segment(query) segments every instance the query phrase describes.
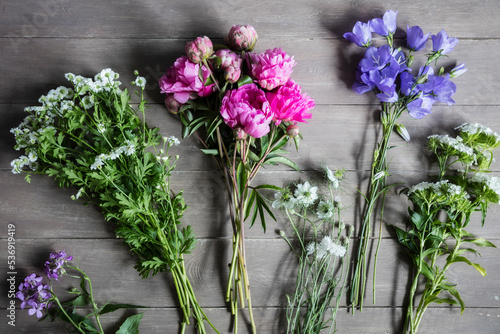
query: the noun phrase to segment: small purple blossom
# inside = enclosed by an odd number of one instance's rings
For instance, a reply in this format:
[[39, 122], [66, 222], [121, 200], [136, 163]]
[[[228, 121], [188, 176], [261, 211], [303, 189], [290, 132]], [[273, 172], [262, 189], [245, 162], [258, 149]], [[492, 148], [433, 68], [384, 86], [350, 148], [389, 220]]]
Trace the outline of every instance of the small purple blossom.
[[21, 302], [20, 309], [30, 308], [28, 312], [29, 315], [35, 315], [39, 318], [42, 318], [42, 309], [49, 309], [51, 306], [51, 301], [52, 295], [50, 292], [50, 286], [42, 284], [42, 277], [37, 277], [34, 273], [25, 278], [24, 283], [20, 283], [19, 290], [16, 294], [16, 296]]
[[440, 52], [440, 54], [445, 54], [451, 52], [456, 44], [458, 43], [458, 39], [449, 37], [447, 33], [443, 30], [441, 30], [438, 34], [434, 35], [431, 36], [431, 37], [433, 44], [433, 52]]
[[65, 270], [63, 267], [67, 261], [71, 261], [73, 258], [72, 256], [68, 256], [64, 250], [57, 253], [50, 253], [49, 258], [45, 263], [44, 267], [45, 266], [44, 270], [48, 278], [53, 278], [58, 281], [59, 275], [65, 275]]
[[373, 70], [380, 70], [386, 66], [392, 59], [391, 49], [389, 45], [385, 45], [379, 48], [373, 47], [368, 47], [365, 53], [364, 57], [359, 64], [360, 68], [363, 73]]
[[409, 103], [408, 103], [407, 107], [410, 116], [416, 119], [420, 119], [429, 114], [431, 111], [432, 106], [435, 101], [432, 97], [424, 95], [413, 101]]
[[436, 101], [446, 103], [451, 106], [455, 101], [451, 97], [455, 94], [456, 90], [456, 85], [451, 81], [449, 81], [450, 76], [448, 73], [445, 77], [440, 76], [428, 75], [428, 79], [427, 82], [418, 85], [418, 88], [427, 94], [431, 95]]
[[397, 11], [388, 10], [384, 14], [382, 19], [378, 18], [375, 18], [370, 21], [369, 24], [371, 31], [378, 34], [382, 36], [386, 36], [394, 34], [396, 30], [396, 23]]
[[359, 46], [363, 46], [368, 47], [371, 43], [372, 34], [369, 23], [365, 23], [358, 21], [353, 28], [353, 31], [351, 32], [344, 33], [343, 37]]
[[416, 87], [416, 80], [414, 76], [409, 72], [406, 71], [401, 73], [400, 78], [401, 83], [400, 88], [401, 93], [405, 95], [406, 96], [412, 95], [419, 92], [419, 91]]
[[425, 45], [430, 35], [430, 33], [424, 35], [422, 30], [420, 27], [416, 26], [411, 27], [407, 26], [407, 47], [413, 51], [419, 51], [425, 48]]

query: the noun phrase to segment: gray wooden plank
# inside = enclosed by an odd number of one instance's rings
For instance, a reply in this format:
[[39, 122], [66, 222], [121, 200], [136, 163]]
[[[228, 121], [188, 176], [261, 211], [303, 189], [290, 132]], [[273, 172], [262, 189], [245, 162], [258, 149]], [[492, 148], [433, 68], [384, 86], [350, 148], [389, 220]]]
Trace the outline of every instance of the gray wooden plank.
[[[0, 83], [0, 103], [36, 103], [40, 95], [55, 87], [68, 84], [63, 74], [70, 72], [92, 77], [103, 69], [110, 67], [122, 75], [121, 81], [128, 84], [132, 79], [133, 71], [137, 70], [149, 80], [146, 89], [147, 100], [157, 103], [163, 103], [164, 97], [160, 94], [156, 80], [184, 53], [184, 41], [178, 40], [135, 39], [131, 40], [112, 39], [34, 38], [21, 45], [17, 53], [9, 45], [12, 39], [0, 39], [0, 56], [2, 63], [0, 69], [3, 79]], [[360, 58], [361, 48], [342, 40], [316, 39], [284, 39], [275, 37], [263, 39], [258, 45], [256, 52], [262, 52], [266, 49], [280, 46], [289, 54], [294, 56], [297, 63], [292, 77], [318, 104], [355, 105], [378, 104], [373, 94], [356, 95], [350, 88], [355, 79], [355, 69]], [[443, 60], [439, 65], [450, 67], [465, 61], [469, 71], [455, 80], [458, 88], [454, 98], [457, 104], [479, 106], [499, 104], [494, 92], [500, 90], [500, 83], [496, 79], [500, 72], [499, 60], [490, 56], [500, 51], [500, 40], [465, 40], [459, 43], [450, 57]], [[423, 62], [415, 60], [415, 67]], [[36, 62], [32, 57], [33, 53], [37, 55]]]
[[[59, 238], [63, 239], [74, 238], [113, 238], [114, 224], [105, 221], [98, 208], [93, 205], [83, 206], [85, 200], [73, 201], [70, 197], [76, 193], [78, 189], [60, 189], [53, 180], [47, 177], [33, 176], [31, 184], [26, 183], [20, 175], [13, 175], [7, 171], [0, 171], [0, 221], [18, 225], [20, 238]], [[204, 238], [230, 237], [232, 232], [228, 212], [224, 185], [216, 173], [208, 172], [175, 172], [171, 179], [173, 191], [183, 191], [186, 203], [189, 207], [182, 220], [183, 224], [192, 226], [197, 237]], [[393, 230], [387, 224], [392, 224], [404, 228], [403, 222], [407, 217], [408, 204], [405, 196], [399, 194], [401, 186], [388, 193], [382, 233], [384, 238], [395, 238]], [[343, 204], [346, 208], [342, 215], [343, 223], [359, 227], [359, 207], [363, 202], [356, 189], [366, 190], [366, 180], [360, 183], [356, 181], [356, 175], [352, 174], [344, 186], [344, 191], [341, 195]], [[288, 182], [309, 181], [318, 182], [319, 172], [279, 172], [265, 172], [256, 180], [255, 185], [268, 184], [283, 186]], [[500, 225], [495, 224], [495, 218], [500, 212], [500, 206], [491, 204], [484, 228], [480, 224], [480, 212], [475, 213], [467, 230], [474, 235], [491, 238], [500, 238]], [[248, 238], [275, 238], [275, 229], [286, 229], [287, 221], [284, 215], [276, 211], [277, 223], [267, 216], [267, 233], [263, 232], [259, 222], [245, 232]], [[425, 180], [420, 173], [393, 173], [388, 182], [405, 184], [409, 186]], [[378, 219], [372, 237], [378, 237], [379, 226]], [[273, 200], [274, 192], [266, 192], [267, 199]]]
[[[470, 333], [485, 334], [496, 333], [500, 324], [500, 314], [497, 309], [483, 308], [470, 308], [461, 316], [459, 310], [439, 309], [430, 309], [425, 315], [421, 325], [420, 332], [430, 334], [446, 333], [452, 331], [457, 334], [466, 334]], [[339, 333], [352, 334], [367, 334], [398, 333], [402, 330], [401, 309], [367, 308], [361, 313], [351, 314], [347, 309], [340, 309], [337, 318], [337, 328]], [[178, 329], [179, 314], [173, 309], [142, 309], [138, 312], [145, 311], [139, 329], [142, 334], [168, 333], [176, 333]], [[58, 321], [54, 323], [47, 321], [39, 322], [33, 317], [28, 316], [26, 311], [17, 310], [15, 328], [9, 327], [6, 321], [0, 322], [0, 330], [4, 333], [16, 333], [20, 332], [44, 334], [55, 333], [63, 333], [70, 328]], [[278, 308], [257, 308], [253, 311], [259, 319], [257, 326], [259, 333], [273, 333], [280, 332], [285, 321], [284, 316], [284, 309]], [[204, 310], [221, 333], [231, 333], [231, 323], [229, 315], [225, 309], [212, 308]], [[103, 323], [107, 329], [115, 329], [116, 323], [123, 318], [122, 314], [128, 316], [135, 313], [129, 311], [103, 316]], [[240, 319], [238, 333], [244, 334], [249, 332], [243, 319]], [[7, 311], [3, 308], [0, 312], [2, 319], [6, 319]], [[192, 327], [188, 327], [187, 333], [197, 333]], [[216, 333], [213, 331], [208, 329], [208, 333]]]
[[309, 1], [301, 0], [295, 1], [291, 7], [287, 1], [282, 0], [269, 2], [259, 1], [250, 2], [241, 0], [229, 2], [219, 3], [196, 0], [168, 2], [157, 0], [123, 2], [118, 0], [95, 3], [80, 2], [72, 0], [60, 0], [26, 1], [22, 7], [14, 0], [2, 2], [1, 20], [2, 24], [1, 37], [73, 37], [166, 38], [192, 38], [198, 35], [225, 35], [232, 24], [250, 24], [255, 26], [261, 36], [278, 36], [286, 38], [306, 37], [325, 38], [330, 37], [339, 38], [345, 31], [350, 31], [357, 20], [366, 21], [375, 17], [381, 17], [386, 10], [399, 10], [398, 25], [404, 30], [407, 24], [421, 26], [424, 30], [436, 33], [443, 28], [453, 36], [473, 38], [499, 38], [500, 32], [496, 19], [500, 12], [494, 1], [470, 1], [464, 0], [454, 1], [451, 7], [448, 2], [425, 2], [425, 6], [418, 2], [404, 3], [397, 1], [349, 2], [338, 0], [325, 2], [319, 0]]
[[[292, 144], [288, 148], [288, 157], [298, 164], [302, 170], [316, 170], [326, 165], [332, 168], [344, 168], [351, 171], [365, 171], [371, 168], [373, 149], [379, 136], [378, 105], [341, 106], [318, 105], [312, 112], [313, 116], [308, 124], [299, 124], [303, 138], [297, 152]], [[428, 158], [428, 151], [425, 146], [429, 135], [436, 134], [445, 134], [456, 135], [454, 128], [466, 122], [470, 123], [477, 122], [487, 125], [500, 134], [500, 120], [497, 106], [449, 106], [436, 105], [431, 114], [420, 120], [413, 119], [407, 115], [401, 116], [399, 123], [404, 124], [411, 136], [410, 142], [405, 142], [396, 134], [392, 135], [391, 144], [397, 146], [389, 151], [392, 171], [410, 171], [435, 170], [435, 165]], [[14, 150], [14, 136], [8, 131], [18, 125], [27, 114], [23, 110], [28, 104], [0, 105], [0, 115], [4, 121], [0, 125], [0, 169], [11, 170], [10, 162], [23, 154]], [[195, 136], [181, 140], [181, 145], [171, 148], [171, 154], [180, 156], [176, 169], [178, 171], [195, 171], [218, 170], [211, 157], [205, 155], [199, 150], [200, 146]], [[161, 135], [181, 137], [181, 121], [169, 114], [163, 105], [151, 104], [146, 113], [146, 121], [150, 127], [159, 127]], [[267, 171], [289, 171], [290, 167], [280, 166], [265, 166]], [[500, 171], [500, 164], [494, 163], [491, 170]]]
[[[43, 274], [43, 264], [50, 252], [64, 250], [76, 258], [80, 266], [91, 278], [96, 296], [102, 303], [111, 300], [118, 303], [131, 303], [154, 308], [177, 307], [177, 302], [168, 273], [160, 274], [148, 279], [141, 279], [134, 268], [135, 258], [120, 240], [112, 239], [66, 239], [20, 239], [16, 240], [16, 287], [27, 276], [32, 273]], [[252, 302], [255, 307], [278, 307], [286, 304], [286, 294], [292, 293], [295, 282], [295, 270], [297, 263], [286, 242], [279, 238], [273, 239], [246, 239], [247, 264], [252, 296]], [[193, 253], [185, 256], [186, 270], [200, 305], [209, 308], [219, 308], [226, 307], [224, 299], [228, 269], [227, 265], [231, 258], [230, 239], [204, 239], [199, 241]], [[365, 303], [366, 307], [386, 308], [391, 307], [404, 307], [407, 302], [407, 292], [411, 284], [410, 279], [413, 275], [408, 268], [409, 259], [403, 254], [403, 249], [393, 240], [383, 240], [377, 269], [376, 290], [376, 302], [373, 306], [372, 289], [373, 263], [368, 272], [368, 282]], [[478, 263], [486, 269], [487, 276], [483, 277], [473, 268], [464, 264], [458, 264], [450, 268], [447, 276], [450, 281], [457, 284], [457, 288], [465, 302], [466, 307], [476, 308], [481, 307], [500, 308], [500, 287], [497, 280], [500, 270], [498, 263], [500, 255], [497, 249], [483, 249], [482, 257], [470, 256], [471, 260]], [[64, 295], [64, 290], [80, 282], [66, 277], [55, 283], [55, 290]], [[7, 294], [0, 296], [0, 305], [4, 308], [8, 306]], [[3, 238], [0, 242], [0, 249], [7, 254], [7, 242]], [[438, 308], [449, 309], [449, 305], [433, 305]], [[346, 306], [346, 298], [342, 298], [341, 305]], [[19, 226], [16, 231], [22, 232]]]

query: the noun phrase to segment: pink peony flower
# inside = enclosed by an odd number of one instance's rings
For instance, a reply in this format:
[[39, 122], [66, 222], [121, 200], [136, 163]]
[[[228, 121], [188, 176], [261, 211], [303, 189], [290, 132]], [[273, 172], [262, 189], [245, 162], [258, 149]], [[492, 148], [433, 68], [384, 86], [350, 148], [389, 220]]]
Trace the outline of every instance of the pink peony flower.
[[288, 80], [296, 63], [293, 58], [289, 56], [280, 48], [266, 50], [263, 54], [250, 54], [251, 63], [251, 71], [252, 75], [258, 84], [263, 88], [267, 90], [272, 90], [275, 88], [285, 84]]
[[206, 35], [202, 37], [198, 37], [193, 41], [187, 42], [185, 47], [185, 51], [187, 55], [188, 59], [194, 63], [199, 63], [211, 56], [213, 52], [213, 45], [211, 41]]
[[[203, 97], [208, 96], [214, 92], [215, 88], [215, 84], [212, 84], [205, 86], [199, 77], [200, 69], [200, 64], [196, 64], [192, 62], [185, 56], [184, 56], [177, 59], [174, 64], [168, 69], [166, 74], [160, 78], [159, 85], [162, 93], [170, 94], [174, 94], [174, 98], [181, 104], [185, 103], [190, 99], [194, 99], [199, 96]], [[201, 67], [204, 83], [208, 79], [210, 72], [203, 64]]]
[[313, 116], [308, 112], [316, 106], [314, 100], [305, 94], [301, 94], [301, 87], [292, 80], [290, 79], [286, 84], [270, 92], [267, 92], [266, 95], [273, 113], [273, 121], [278, 125], [282, 122], [305, 122], [305, 119], [309, 119]]
[[255, 138], [259, 138], [267, 134], [270, 130], [269, 125], [272, 119], [272, 113], [264, 92], [254, 84], [248, 84], [242, 86], [237, 89], [228, 91], [223, 98], [221, 108], [221, 114], [226, 124], [233, 129], [241, 128], [247, 134]]
[[254, 27], [249, 25], [234, 25], [230, 30], [227, 37], [226, 42], [231, 49], [238, 51], [250, 51], [254, 48], [257, 41], [258, 37], [257, 33]]
[[240, 56], [236, 53], [235, 52], [228, 49], [220, 49], [215, 52], [215, 54], [221, 61], [220, 65], [216, 67], [222, 70], [224, 70], [231, 66], [237, 68], [241, 68], [242, 60]]

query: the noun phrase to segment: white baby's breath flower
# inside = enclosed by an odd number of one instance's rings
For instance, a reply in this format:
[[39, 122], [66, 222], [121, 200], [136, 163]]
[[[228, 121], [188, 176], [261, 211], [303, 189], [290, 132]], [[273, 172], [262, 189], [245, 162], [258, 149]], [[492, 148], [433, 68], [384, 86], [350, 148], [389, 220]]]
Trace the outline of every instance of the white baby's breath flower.
[[125, 143], [124, 147], [123, 145], [124, 151], [124, 153], [128, 156], [129, 156], [135, 153], [135, 147], [133, 143], [129, 140], [126, 140]]
[[180, 144], [180, 143], [179, 139], [174, 136], [170, 136], [168, 137], [164, 136], [163, 138], [164, 142], [165, 142], [170, 146], [174, 145], [176, 146]]
[[305, 207], [307, 207], [314, 203], [314, 202], [318, 197], [317, 192], [318, 188], [314, 186], [312, 186], [307, 180], [305, 183], [297, 185], [297, 188], [294, 193], [295, 198], [297, 203]]
[[97, 123], [97, 128], [98, 132], [103, 133], [105, 132], [106, 128], [104, 124], [100, 123], [98, 125]]

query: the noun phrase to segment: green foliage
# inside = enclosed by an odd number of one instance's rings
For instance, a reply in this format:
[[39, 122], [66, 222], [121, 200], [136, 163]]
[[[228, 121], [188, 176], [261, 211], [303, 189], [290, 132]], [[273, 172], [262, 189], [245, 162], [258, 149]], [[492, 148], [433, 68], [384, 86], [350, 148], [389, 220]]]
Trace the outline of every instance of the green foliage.
[[[436, 135], [430, 136], [429, 147], [435, 155], [440, 169], [436, 182], [422, 182], [409, 189], [408, 194], [411, 204], [408, 210], [407, 230], [394, 226], [399, 243], [404, 246], [414, 265], [415, 275], [410, 292], [410, 300], [406, 317], [404, 333], [416, 333], [423, 315], [431, 303], [444, 303], [460, 306], [462, 313], [465, 309], [465, 304], [454, 284], [447, 281], [446, 274], [452, 265], [464, 263], [476, 269], [483, 277], [487, 271], [479, 264], [473, 262], [464, 255], [471, 254], [480, 255], [477, 249], [462, 247], [467, 244], [483, 247], [496, 247], [492, 243], [482, 238], [476, 238], [465, 230], [471, 221], [474, 212], [481, 212], [481, 223], [485, 221], [487, 209], [490, 203], [499, 203], [500, 178], [488, 175], [490, 165], [493, 160], [493, 149], [500, 144], [500, 136], [482, 125], [476, 123], [460, 125], [458, 138]], [[419, 282], [424, 282], [425, 287], [421, 293], [418, 307], [414, 310], [415, 299], [417, 295]]]
[[[33, 173], [53, 177], [61, 187], [74, 187], [80, 191], [72, 199], [83, 198], [98, 205], [104, 214], [106, 220], [111, 221], [116, 225], [116, 235], [123, 240], [137, 256], [138, 262], [136, 267], [143, 278], [169, 270], [176, 278], [175, 282], [187, 324], [191, 313], [189, 308], [197, 308], [196, 316], [200, 333], [204, 333], [203, 322], [206, 318], [198, 305], [189, 282], [185, 275], [183, 255], [188, 254], [194, 249], [196, 243], [193, 231], [190, 227], [180, 228], [182, 216], [186, 208], [181, 192], [175, 194], [170, 187], [170, 177], [177, 160], [169, 155], [169, 149], [180, 142], [174, 137], [162, 137], [157, 128], [149, 128], [144, 121], [146, 104], [143, 95], [144, 85], [136, 92], [140, 99], [138, 106], [134, 109], [128, 90], [119, 88], [118, 74], [108, 69], [101, 72], [93, 80], [69, 73], [65, 76], [74, 84], [72, 88], [60, 87], [41, 97], [42, 106], [25, 108], [30, 115], [12, 132], [16, 134], [16, 149], [24, 149], [26, 154], [13, 162], [13, 172], [18, 173], [26, 166], [31, 167]], [[136, 317], [127, 321], [119, 332], [131, 333], [141, 317]], [[202, 126], [205, 120], [198, 120], [194, 127]], [[192, 116], [187, 113], [185, 122], [191, 122]]]
[[[80, 282], [79, 288], [72, 288], [68, 293], [76, 296], [75, 297], [62, 303], [50, 287], [51, 298], [51, 302], [57, 306], [49, 308], [46, 316], [42, 320], [49, 318], [53, 320], [60, 319], [65, 322], [72, 325], [77, 333], [94, 333], [105, 334], [100, 321], [100, 315], [107, 314], [122, 309], [129, 309], [144, 308], [142, 306], [127, 304], [107, 303], [100, 307], [95, 300], [93, 290], [92, 283], [88, 275], [80, 268], [65, 264], [65, 268], [63, 276], [79, 278]], [[122, 324], [120, 328], [116, 333], [129, 334], [135, 334], [139, 333], [138, 328], [142, 317], [142, 313], [128, 317]]]

